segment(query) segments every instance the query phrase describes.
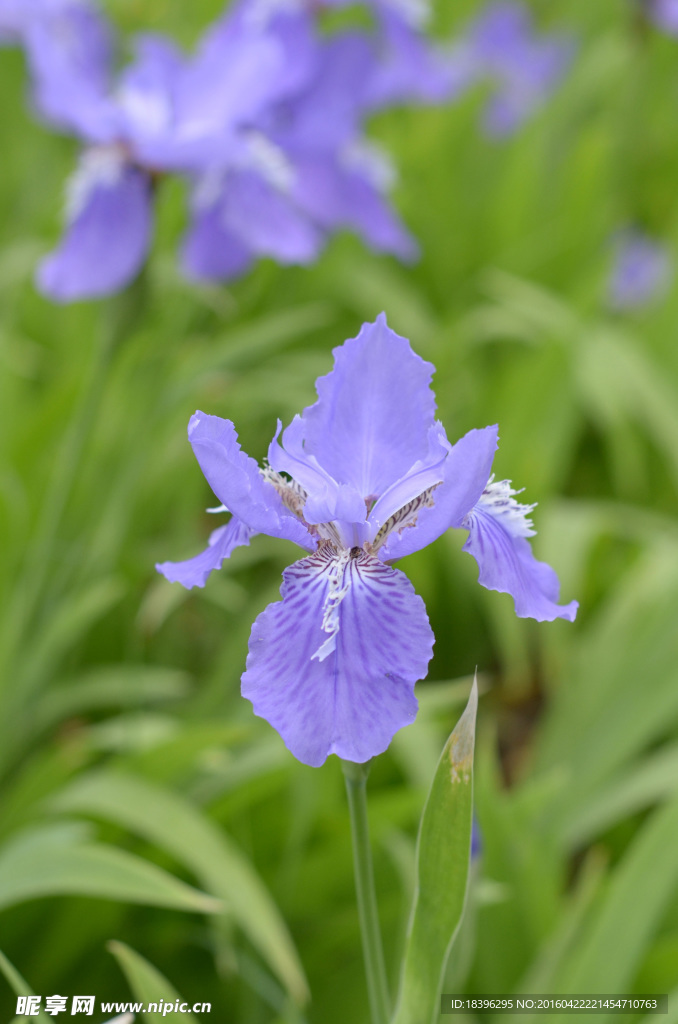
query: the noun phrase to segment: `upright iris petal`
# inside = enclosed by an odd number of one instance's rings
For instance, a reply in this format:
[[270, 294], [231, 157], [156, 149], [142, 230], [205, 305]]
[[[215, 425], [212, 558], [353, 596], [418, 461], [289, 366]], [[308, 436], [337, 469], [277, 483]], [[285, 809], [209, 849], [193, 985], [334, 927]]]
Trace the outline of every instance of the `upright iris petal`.
[[558, 580], [553, 570], [533, 557], [528, 539], [534, 532], [528, 516], [534, 506], [520, 505], [508, 481], [495, 483], [490, 471], [497, 442], [497, 427], [471, 431], [452, 447], [434, 416], [435, 400], [429, 385], [434, 368], [412, 352], [409, 342], [389, 329], [384, 314], [335, 351], [335, 369], [317, 382], [318, 400], [281, 432], [280, 424], [269, 450], [269, 465], [262, 470], [240, 449], [233, 423], [197, 412], [189, 426], [189, 438], [209, 484], [233, 519], [211, 536], [207, 551], [185, 562], [159, 564], [158, 571], [188, 587], [201, 586], [238, 544], [247, 544], [256, 531], [293, 540], [310, 553], [285, 571], [280, 602], [272, 604], [254, 622], [242, 690], [257, 714], [270, 721], [299, 761], [320, 766], [330, 753], [361, 763], [385, 750], [395, 732], [415, 718], [414, 683], [425, 676], [434, 641], [422, 599], [391, 562], [432, 542], [451, 526], [469, 531], [465, 548], [478, 560], [480, 584], [513, 595], [517, 614], [544, 620], [575, 617], [577, 604], [557, 605]]
[[377, 497], [428, 452], [428, 429], [434, 422], [435, 398], [429, 385], [435, 368], [413, 352], [408, 340], [396, 334], [387, 325], [385, 314], [380, 314], [375, 324], [365, 324], [357, 338], [351, 339], [334, 351], [335, 369], [317, 382], [318, 401], [303, 412], [305, 450], [340, 483], [353, 484], [365, 499]]

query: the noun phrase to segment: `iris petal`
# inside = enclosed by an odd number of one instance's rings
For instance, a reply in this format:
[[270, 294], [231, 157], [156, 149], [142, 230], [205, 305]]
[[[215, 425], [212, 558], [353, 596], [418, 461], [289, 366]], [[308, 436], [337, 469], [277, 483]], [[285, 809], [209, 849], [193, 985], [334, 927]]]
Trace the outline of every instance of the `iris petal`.
[[138, 273], [146, 257], [150, 241], [152, 217], [149, 180], [144, 173], [126, 165], [114, 180], [95, 182], [89, 187], [82, 206], [75, 214], [58, 248], [43, 261], [38, 272], [38, 283], [41, 291], [54, 301], [62, 302], [101, 297], [117, 291], [131, 281]]
[[242, 451], [232, 421], [197, 411], [189, 422], [188, 434], [196, 457], [210, 486], [221, 502], [239, 519], [253, 531], [291, 540], [308, 550], [313, 550], [315, 542], [302, 522], [284, 506], [275, 488], [264, 480], [255, 461]]
[[253, 532], [234, 516], [230, 521], [211, 533], [207, 548], [198, 555], [185, 561], [156, 564], [156, 569], [170, 582], [178, 582], [188, 589], [196, 586], [203, 587], [212, 571], [220, 568], [224, 560], [229, 557], [235, 548], [248, 545]]
[[451, 527], [458, 527], [479, 499], [487, 483], [497, 445], [498, 432], [496, 425], [480, 429], [472, 429], [451, 448], [444, 464], [444, 482], [434, 491], [432, 507], [422, 508], [418, 515], [415, 527], [404, 529], [402, 533], [392, 533], [382, 553], [384, 560], [393, 561], [417, 551], [431, 543]]
[[408, 341], [388, 328], [385, 315], [381, 314], [374, 324], [365, 324], [357, 338], [351, 339], [335, 351], [335, 370], [317, 381], [318, 401], [302, 413], [304, 428], [304, 448], [337, 482], [351, 485], [365, 498], [379, 496], [407, 473], [417, 460], [426, 458], [429, 449], [428, 432], [434, 420], [435, 400], [429, 385], [434, 368], [413, 352]]
[[479, 567], [479, 583], [489, 589], [510, 594], [514, 599], [517, 617], [532, 617], [540, 621], [552, 621], [557, 618], [575, 619], [579, 602], [573, 601], [566, 605], [558, 605], [559, 583], [556, 573], [548, 564], [539, 561], [534, 557], [529, 540], [510, 529], [510, 521], [479, 504], [472, 511], [463, 525], [470, 531], [463, 549], [473, 555]]
[[363, 552], [338, 556], [325, 546], [285, 570], [281, 602], [272, 604], [254, 621], [246, 670], [242, 680], [242, 695], [251, 700], [256, 714], [268, 720], [298, 759], [312, 766], [321, 765], [330, 753], [355, 762], [364, 762], [385, 750], [396, 731], [414, 720], [418, 704], [413, 693], [414, 683], [425, 676], [434, 640], [423, 602], [404, 575]]
[[222, 222], [219, 205], [215, 204], [195, 210], [191, 225], [184, 240], [182, 251], [182, 265], [188, 276], [194, 279], [209, 281], [226, 281], [242, 276], [250, 267], [253, 260], [252, 253], [240, 239], [226, 229]]

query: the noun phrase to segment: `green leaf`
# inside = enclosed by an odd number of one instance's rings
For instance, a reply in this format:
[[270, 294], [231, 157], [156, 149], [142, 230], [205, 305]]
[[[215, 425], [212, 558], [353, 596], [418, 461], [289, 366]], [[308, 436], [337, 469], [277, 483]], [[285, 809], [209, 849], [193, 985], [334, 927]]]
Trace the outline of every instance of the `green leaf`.
[[584, 796], [573, 810], [570, 818], [566, 820], [563, 831], [565, 840], [572, 848], [581, 847], [620, 821], [656, 803], [671, 798], [678, 788], [678, 744], [674, 743], [661, 748], [644, 759], [635, 763], [590, 797]]
[[467, 706], [443, 750], [423, 814], [419, 834], [417, 857], [417, 886], [403, 964], [400, 992], [393, 1024], [424, 1024], [438, 1019], [440, 990], [443, 972], [463, 914], [469, 875], [473, 803], [473, 759], [475, 739], [475, 725], [478, 697], [475, 680]]
[[36, 710], [37, 725], [44, 728], [71, 716], [111, 707], [144, 705], [184, 698], [188, 692], [190, 679], [187, 674], [178, 670], [159, 666], [139, 664], [106, 665], [86, 673], [64, 685], [56, 685], [43, 696]]
[[143, 836], [169, 853], [193, 872], [207, 889], [222, 900], [241, 928], [283, 983], [294, 1000], [300, 1004], [308, 998], [308, 988], [295, 947], [279, 911], [263, 883], [247, 859], [224, 833], [189, 802], [167, 789], [132, 776], [109, 772], [96, 772], [84, 777], [58, 795], [51, 805], [60, 811], [85, 813], [114, 822]]
[[62, 894], [77, 895], [159, 906], [201, 913], [214, 913], [220, 909], [219, 902], [200, 892], [161, 869], [131, 853], [98, 843], [64, 841], [62, 827], [57, 831], [47, 828], [20, 836], [0, 850], [0, 909], [31, 899]]
[[[0, 950], [0, 971], [6, 980], [16, 996], [31, 996], [35, 994], [28, 984], [2, 952]], [[41, 1011], [35, 1018], [38, 1024], [47, 1024], [50, 1019]], [[25, 1015], [15, 1018], [16, 1022], [22, 1022], [27, 1019]], [[14, 1020], [11, 1024], [15, 1024]]]
[[578, 941], [576, 952], [558, 978], [555, 991], [590, 992], [599, 991], [623, 991], [632, 981], [641, 957], [660, 921], [678, 881], [678, 861], [675, 850], [675, 838], [678, 833], [678, 799], [655, 812], [638, 833], [628, 851], [613, 873], [603, 900], [590, 920], [588, 928]]
[[[147, 1005], [151, 1003], [159, 1004], [161, 999], [166, 1004], [184, 1003], [184, 1000], [169, 981], [151, 964], [137, 952], [124, 943], [117, 941], [107, 942], [107, 948], [117, 961], [125, 976], [136, 1000]], [[199, 1020], [199, 1016], [190, 1010], [186, 1013], [172, 1009], [171, 1020]], [[142, 1016], [152, 1024], [160, 1024], [167, 1019], [161, 1012], [147, 1012]]]

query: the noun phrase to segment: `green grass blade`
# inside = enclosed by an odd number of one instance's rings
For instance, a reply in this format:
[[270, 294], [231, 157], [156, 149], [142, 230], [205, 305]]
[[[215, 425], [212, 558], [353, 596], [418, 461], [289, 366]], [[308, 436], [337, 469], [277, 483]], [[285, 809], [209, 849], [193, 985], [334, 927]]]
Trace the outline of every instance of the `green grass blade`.
[[[35, 994], [31, 988], [4, 954], [0, 950], [0, 972], [3, 976], [16, 996], [31, 996]], [[37, 1024], [47, 1024], [51, 1018], [45, 1015], [41, 1010], [35, 1017]], [[25, 1015], [22, 1015], [15, 1020], [24, 1022], [27, 1019]]]
[[473, 803], [473, 760], [477, 703], [477, 685], [474, 681], [468, 704], [443, 751], [422, 817], [418, 842], [417, 887], [405, 953], [399, 998], [392, 1024], [425, 1024], [438, 1019], [441, 980], [453, 941], [461, 921], [466, 897], [469, 874]]
[[132, 776], [98, 771], [83, 778], [60, 794], [53, 805], [61, 811], [90, 814], [114, 822], [143, 836], [169, 853], [196, 874], [205, 888], [224, 901], [227, 908], [285, 986], [293, 999], [300, 1004], [308, 998], [308, 987], [294, 944], [280, 913], [263, 883], [247, 859], [222, 831], [186, 800], [167, 789]]
[[131, 853], [102, 844], [87, 842], [65, 843], [53, 838], [48, 828], [27, 838], [23, 836], [6, 845], [0, 852], [0, 909], [32, 899], [62, 894], [87, 896], [203, 913], [214, 913], [220, 909], [220, 903], [172, 876], [167, 872]]
[[[108, 951], [113, 955], [124, 974], [136, 1000], [145, 1004], [154, 1003], [159, 1004], [161, 999], [166, 1004], [174, 1004], [171, 1013], [171, 1020], [200, 1020], [199, 1016], [191, 1010], [183, 1013], [174, 1009], [177, 999], [181, 1005], [185, 1001], [167, 979], [158, 970], [136, 951], [124, 943], [117, 941], [112, 941], [107, 944]], [[160, 1024], [166, 1019], [161, 1012], [145, 1012], [142, 1017], [151, 1024]]]
[[622, 992], [633, 981], [634, 973], [678, 883], [678, 860], [676, 856], [675, 841], [678, 830], [678, 800], [674, 799], [655, 813], [639, 832], [612, 876], [603, 902], [577, 945], [577, 951], [557, 981], [556, 991], [587, 992]]

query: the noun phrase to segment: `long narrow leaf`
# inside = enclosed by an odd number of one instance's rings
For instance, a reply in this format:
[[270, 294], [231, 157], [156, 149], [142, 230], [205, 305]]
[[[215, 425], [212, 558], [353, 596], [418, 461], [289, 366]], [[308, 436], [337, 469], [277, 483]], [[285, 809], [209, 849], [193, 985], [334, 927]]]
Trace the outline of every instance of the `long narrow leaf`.
[[59, 794], [53, 806], [62, 811], [90, 814], [114, 822], [143, 836], [169, 853], [196, 874], [205, 888], [223, 900], [235, 919], [283, 983], [296, 1002], [304, 1002], [308, 995], [306, 980], [292, 940], [276, 905], [251, 864], [223, 832], [189, 802], [167, 789], [132, 776], [106, 772], [98, 772], [86, 776]]
[[128, 852], [97, 843], [67, 844], [53, 840], [48, 829], [44, 835], [32, 835], [26, 843], [20, 838], [5, 846], [0, 852], [0, 909], [34, 898], [64, 894], [79, 895], [166, 907], [192, 912], [213, 913], [220, 909], [220, 903], [179, 880], [160, 868]]
[[461, 921], [465, 903], [469, 874], [473, 803], [473, 761], [477, 704], [477, 685], [474, 681], [468, 704], [442, 753], [421, 821], [417, 860], [417, 887], [404, 960], [398, 1004], [392, 1024], [427, 1024], [438, 1019], [441, 981], [450, 950]]
[[[198, 1015], [192, 1011], [192, 1007], [186, 1012], [177, 1009], [177, 1001], [180, 1005], [185, 1002], [170, 982], [158, 970], [136, 951], [124, 943], [117, 941], [112, 941], [107, 944], [107, 949], [115, 958], [124, 974], [136, 1000], [147, 1005], [152, 1003], [159, 1004], [163, 1001], [165, 1005], [171, 1005], [171, 1020], [199, 1021]], [[158, 1011], [144, 1012], [144, 1019], [152, 1024], [160, 1024], [168, 1016], [159, 1009]]]

